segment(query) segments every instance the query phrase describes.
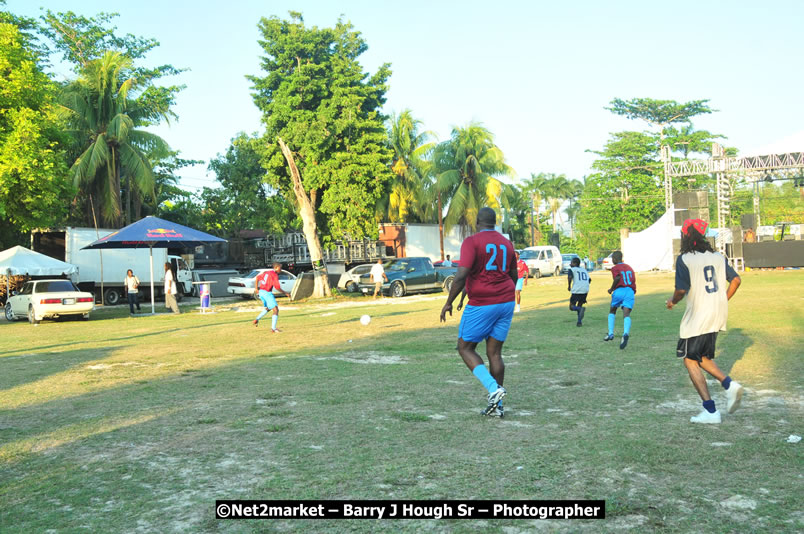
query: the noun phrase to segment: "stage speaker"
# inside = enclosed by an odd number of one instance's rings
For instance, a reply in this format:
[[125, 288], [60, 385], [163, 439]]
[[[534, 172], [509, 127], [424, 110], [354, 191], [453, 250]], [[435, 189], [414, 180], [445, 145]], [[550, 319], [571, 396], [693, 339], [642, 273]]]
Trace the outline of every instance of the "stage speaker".
[[694, 209], [690, 209], [690, 217], [700, 219], [706, 221], [708, 224], [710, 221], [709, 211], [708, 207], [699, 207]]
[[690, 218], [688, 209], [678, 209], [678, 207], [674, 213], [674, 220], [675, 226], [682, 226], [686, 219]]
[[756, 230], [756, 217], [753, 213], [751, 214], [743, 214], [741, 217], [741, 227], [744, 229], [748, 229], [750, 228]]
[[732, 255], [729, 257], [742, 257], [743, 255], [742, 247], [743, 239], [742, 234], [742, 230], [740, 226], [732, 226], [731, 228], [733, 245], [732, 246]]
[[673, 202], [676, 208], [681, 209], [708, 207], [709, 203], [708, 198], [708, 193], [705, 191], [684, 191], [686, 192], [676, 193], [673, 198]]

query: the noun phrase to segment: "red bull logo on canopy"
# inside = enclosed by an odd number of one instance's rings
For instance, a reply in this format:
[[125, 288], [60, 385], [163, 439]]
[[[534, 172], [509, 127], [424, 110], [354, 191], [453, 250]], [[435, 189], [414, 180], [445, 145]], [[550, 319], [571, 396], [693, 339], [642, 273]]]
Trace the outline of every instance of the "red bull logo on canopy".
[[146, 236], [150, 238], [181, 238], [184, 236], [180, 233], [179, 233], [171, 229], [157, 228], [155, 229], [148, 229]]

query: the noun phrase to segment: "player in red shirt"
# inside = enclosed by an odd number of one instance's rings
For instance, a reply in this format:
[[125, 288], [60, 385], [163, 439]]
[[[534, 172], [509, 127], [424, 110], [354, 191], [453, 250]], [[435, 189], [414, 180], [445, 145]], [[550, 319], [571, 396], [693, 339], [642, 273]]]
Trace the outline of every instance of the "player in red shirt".
[[527, 281], [529, 274], [529, 270], [527, 265], [524, 260], [521, 260], [518, 252], [515, 253], [518, 279], [515, 286], [516, 298], [515, 312], [520, 312], [521, 293], [523, 285], [527, 285]]
[[608, 333], [604, 340], [607, 341], [613, 340], [613, 336], [617, 308], [622, 306], [624, 319], [624, 331], [620, 346], [620, 349], [625, 349], [629, 341], [631, 321], [630, 314], [634, 306], [636, 289], [636, 278], [633, 269], [628, 265], [623, 262], [623, 256], [621, 251], [615, 251], [612, 255], [612, 260], [615, 265], [611, 270], [613, 281], [611, 288], [607, 292], [612, 295], [610, 311], [608, 318]]
[[267, 314], [269, 310], [273, 310], [272, 321], [272, 333], [278, 333], [281, 331], [277, 329], [278, 315], [278, 305], [272, 291], [274, 289], [278, 290], [286, 296], [290, 296], [286, 292], [282, 290], [279, 283], [278, 274], [281, 270], [281, 263], [274, 263], [271, 270], [266, 271], [257, 276], [255, 283], [255, 288], [254, 293], [258, 295], [263, 304], [264, 309], [253, 322], [254, 326], [258, 326], [259, 320]]
[[[501, 351], [512, 321], [515, 304], [515, 285], [517, 274], [515, 251], [511, 242], [495, 230], [496, 214], [491, 208], [485, 207], [478, 211], [477, 222], [478, 232], [463, 241], [460, 254], [461, 261], [446, 302], [441, 311], [440, 321], [445, 322], [447, 313], [452, 314], [452, 303], [465, 286], [469, 299], [463, 313], [459, 328], [458, 351], [467, 366], [489, 392], [487, 407], [482, 411], [483, 415], [504, 416], [502, 401], [507, 391], [502, 387], [504, 376], [504, 364]], [[490, 369], [485, 368], [484, 362], [476, 351], [477, 343], [486, 340], [486, 351]]]

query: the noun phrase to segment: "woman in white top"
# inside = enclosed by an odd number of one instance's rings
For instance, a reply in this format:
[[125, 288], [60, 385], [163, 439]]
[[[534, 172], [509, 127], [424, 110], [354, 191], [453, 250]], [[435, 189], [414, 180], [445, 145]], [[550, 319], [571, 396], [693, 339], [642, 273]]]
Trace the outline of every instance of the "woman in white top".
[[164, 287], [166, 307], [172, 310], [176, 314], [180, 313], [177, 301], [177, 287], [170, 263], [165, 263], [165, 270]]
[[136, 304], [137, 311], [141, 311], [140, 305], [138, 301], [138, 287], [140, 283], [139, 279], [134, 275], [132, 270], [128, 269], [125, 281], [125, 286], [131, 315], [135, 314], [134, 307]]

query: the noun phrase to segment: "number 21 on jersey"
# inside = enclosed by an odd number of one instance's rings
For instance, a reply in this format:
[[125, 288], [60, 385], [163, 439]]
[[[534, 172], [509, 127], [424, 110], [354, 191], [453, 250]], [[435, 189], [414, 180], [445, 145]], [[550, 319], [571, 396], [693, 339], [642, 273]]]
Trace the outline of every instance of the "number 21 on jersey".
[[498, 246], [502, 253], [502, 262], [503, 268], [507, 267], [507, 248], [503, 245], [496, 245], [492, 243], [488, 243], [485, 249], [486, 253], [490, 253], [492, 254], [487, 263], [485, 267], [486, 271], [491, 271], [498, 270], [498, 266], [495, 262], [498, 252]]

